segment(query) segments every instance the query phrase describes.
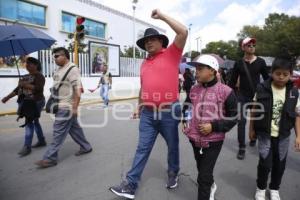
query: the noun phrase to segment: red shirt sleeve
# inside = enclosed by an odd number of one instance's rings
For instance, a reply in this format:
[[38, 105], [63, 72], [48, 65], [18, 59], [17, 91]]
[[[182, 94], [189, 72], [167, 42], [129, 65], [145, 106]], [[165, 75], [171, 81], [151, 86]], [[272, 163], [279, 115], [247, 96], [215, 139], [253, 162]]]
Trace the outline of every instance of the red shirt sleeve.
[[166, 50], [166, 52], [167, 52], [172, 55], [173, 59], [180, 62], [182, 56], [183, 50], [184, 49], [179, 48], [174, 44], [176, 43], [172, 43]]

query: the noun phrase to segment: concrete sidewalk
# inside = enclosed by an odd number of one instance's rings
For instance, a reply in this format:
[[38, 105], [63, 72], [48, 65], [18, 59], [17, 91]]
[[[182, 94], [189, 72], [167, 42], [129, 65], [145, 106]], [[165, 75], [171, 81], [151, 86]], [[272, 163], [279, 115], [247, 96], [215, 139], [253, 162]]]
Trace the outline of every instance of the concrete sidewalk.
[[[124, 100], [137, 99], [138, 97], [138, 90], [134, 91], [120, 90], [118, 91], [111, 91], [109, 95], [109, 98], [111, 102], [119, 101]], [[15, 97], [11, 99], [6, 103], [4, 105], [1, 101], [0, 104], [0, 116], [11, 115], [15, 115], [17, 111], [17, 107], [18, 107], [16, 100], [17, 100], [17, 97]], [[89, 91], [85, 91], [82, 95], [80, 103], [81, 106], [84, 105], [99, 103], [102, 103], [103, 101], [100, 96], [98, 91], [91, 93]], [[50, 97], [46, 96], [46, 100]]]

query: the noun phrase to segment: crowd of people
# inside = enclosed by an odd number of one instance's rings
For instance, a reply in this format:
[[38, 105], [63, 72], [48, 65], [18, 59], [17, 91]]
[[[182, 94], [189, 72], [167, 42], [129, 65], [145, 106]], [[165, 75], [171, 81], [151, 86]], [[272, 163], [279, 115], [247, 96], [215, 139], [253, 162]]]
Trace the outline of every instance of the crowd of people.
[[[271, 75], [268, 74], [265, 61], [261, 58], [255, 55], [256, 38], [247, 37], [241, 43], [241, 48], [245, 55], [235, 63], [228, 85], [224, 84], [218, 77], [220, 66], [219, 62], [213, 55], [207, 54], [201, 55], [187, 64], [193, 67], [194, 76], [190, 69], [186, 69], [184, 75], [183, 89], [186, 93], [186, 99], [182, 104], [179, 100], [179, 90], [178, 69], [188, 34], [187, 28], [175, 19], [156, 9], [152, 11], [151, 17], [165, 22], [176, 34], [175, 39], [170, 42], [168, 37], [153, 28], [147, 28], [143, 36], [137, 40], [136, 44], [148, 53], [141, 67], [141, 88], [139, 94], [138, 106], [134, 112], [133, 118], [140, 118], [139, 131], [139, 138], [131, 169], [127, 171], [126, 178], [120, 184], [110, 187], [110, 191], [118, 196], [133, 199], [143, 172], [157, 137], [159, 133], [166, 142], [168, 167], [167, 172], [166, 189], [175, 189], [178, 185], [178, 174], [180, 170], [179, 147], [179, 134], [178, 125], [182, 122], [183, 132], [189, 139], [198, 171], [198, 200], [213, 200], [217, 189], [217, 185], [214, 178], [214, 167], [222, 149], [226, 134], [237, 124], [238, 128], [237, 134], [238, 146], [237, 159], [242, 160], [246, 157], [246, 131], [249, 132], [250, 146], [258, 146], [259, 159], [257, 169], [257, 188], [254, 194], [255, 200], [265, 200], [268, 178], [271, 172], [271, 180], [269, 186], [271, 200], [280, 200], [279, 189], [285, 168], [291, 131], [294, 127], [296, 133], [295, 150], [300, 152], [300, 125], [298, 92], [290, 80], [293, 70], [293, 63], [286, 57], [279, 56], [273, 61]], [[54, 83], [53, 87], [58, 90], [59, 102], [53, 126], [53, 138], [41, 160], [34, 163], [41, 168], [53, 167], [57, 164], [59, 151], [68, 133], [80, 148], [74, 155], [79, 156], [92, 152], [93, 148], [86, 138], [77, 118], [82, 86], [79, 69], [71, 62], [68, 50], [60, 46], [52, 51], [55, 62], [58, 67], [53, 76]], [[19, 116], [24, 112], [24, 107], [30, 105], [36, 110], [35, 115], [25, 122], [25, 142], [19, 154], [23, 156], [29, 155], [32, 148], [43, 147], [47, 145], [39, 119], [46, 100], [43, 94], [45, 79], [41, 72], [40, 62], [32, 57], [28, 57], [26, 63], [27, 75], [23, 76], [18, 85], [12, 92], [2, 99], [3, 104], [14, 96], [18, 96]], [[107, 68], [108, 66], [103, 64], [103, 75], [100, 79], [97, 88], [101, 87], [100, 93], [106, 107], [109, 103], [108, 92], [112, 84], [112, 77]], [[35, 131], [39, 142], [32, 146], [32, 139]], [[248, 131], [245, 126], [248, 118], [250, 123]], [[264, 79], [261, 83], [260, 74]], [[246, 114], [249, 109], [251, 114]]]

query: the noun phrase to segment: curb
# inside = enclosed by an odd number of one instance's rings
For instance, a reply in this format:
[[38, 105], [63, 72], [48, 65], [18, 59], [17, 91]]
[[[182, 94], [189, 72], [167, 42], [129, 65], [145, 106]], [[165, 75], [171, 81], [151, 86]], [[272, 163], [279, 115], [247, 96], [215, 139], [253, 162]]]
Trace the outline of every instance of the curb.
[[[94, 104], [101, 103], [104, 101], [102, 100], [98, 99], [100, 100], [83, 100], [79, 105], [81, 106]], [[0, 118], [1, 116], [12, 115], [16, 115], [17, 113], [18, 112], [14, 109], [15, 110], [10, 110], [2, 112], [0, 112]], [[139, 97], [135, 96], [137, 97], [131, 97], [125, 98], [113, 99], [109, 101], [111, 102], [123, 101], [136, 99]], [[44, 108], [43, 110], [45, 110]]]

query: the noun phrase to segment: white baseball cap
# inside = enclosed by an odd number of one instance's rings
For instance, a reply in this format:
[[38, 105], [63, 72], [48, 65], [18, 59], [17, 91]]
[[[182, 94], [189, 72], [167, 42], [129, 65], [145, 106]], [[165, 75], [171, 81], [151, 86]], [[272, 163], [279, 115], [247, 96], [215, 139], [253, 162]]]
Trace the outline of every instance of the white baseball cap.
[[209, 66], [210, 67], [217, 71], [219, 70], [219, 64], [217, 60], [214, 56], [206, 54], [203, 54], [195, 58], [192, 62], [188, 62], [187, 64], [192, 66], [196, 66], [200, 64]]
[[247, 37], [244, 39], [243, 40], [241, 44], [242, 48], [243, 47], [251, 42], [255, 44], [256, 43], [256, 39], [254, 38]]

